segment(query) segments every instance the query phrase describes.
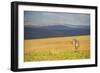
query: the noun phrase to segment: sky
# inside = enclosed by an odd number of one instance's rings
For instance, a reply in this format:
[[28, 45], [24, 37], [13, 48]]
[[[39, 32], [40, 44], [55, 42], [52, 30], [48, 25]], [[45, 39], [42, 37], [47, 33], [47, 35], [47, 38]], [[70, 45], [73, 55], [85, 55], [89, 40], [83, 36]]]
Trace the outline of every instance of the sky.
[[51, 12], [37, 11], [24, 11], [24, 25], [30, 25], [37, 26], [41, 26], [56, 25], [65, 25], [69, 24], [74, 25], [90, 25], [90, 14], [77, 13], [73, 13], [61, 12]]

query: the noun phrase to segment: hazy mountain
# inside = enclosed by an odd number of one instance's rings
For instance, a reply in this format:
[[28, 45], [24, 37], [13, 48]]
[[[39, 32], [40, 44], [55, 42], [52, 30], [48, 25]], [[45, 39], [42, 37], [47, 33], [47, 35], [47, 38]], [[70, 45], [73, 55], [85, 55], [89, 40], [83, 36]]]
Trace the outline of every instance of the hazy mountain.
[[65, 25], [55, 25], [41, 26], [27, 26], [29, 25], [26, 26], [25, 24], [24, 29], [24, 38], [27, 39], [41, 38], [56, 37], [70, 36], [85, 35], [89, 35], [90, 33], [90, 26], [88, 25], [75, 25], [65, 24], [67, 25], [63, 24]]

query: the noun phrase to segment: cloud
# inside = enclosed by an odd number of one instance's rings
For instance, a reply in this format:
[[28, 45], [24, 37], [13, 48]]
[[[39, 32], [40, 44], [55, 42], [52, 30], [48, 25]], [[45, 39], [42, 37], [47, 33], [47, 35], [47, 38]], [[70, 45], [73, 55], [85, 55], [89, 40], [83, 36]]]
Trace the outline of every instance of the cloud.
[[56, 25], [58, 24], [63, 25], [61, 24], [65, 25], [63, 24], [67, 25], [65, 24], [79, 25], [89, 25], [90, 23], [90, 14], [75, 13], [71, 13], [59, 12], [50, 12], [36, 11], [24, 11], [24, 21], [25, 25], [38, 25], [36, 26], [41, 25]]

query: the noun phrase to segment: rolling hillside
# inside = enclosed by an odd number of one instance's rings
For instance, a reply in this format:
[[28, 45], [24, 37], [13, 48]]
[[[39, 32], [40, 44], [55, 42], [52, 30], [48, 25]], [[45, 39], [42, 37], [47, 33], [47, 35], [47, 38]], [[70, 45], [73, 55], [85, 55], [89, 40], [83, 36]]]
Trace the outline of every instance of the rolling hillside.
[[24, 38], [27, 39], [42, 38], [57, 37], [72, 36], [85, 35], [89, 35], [90, 33], [90, 26], [82, 25], [74, 25], [66, 24], [66, 26], [64, 25], [55, 25], [41, 26], [24, 26]]

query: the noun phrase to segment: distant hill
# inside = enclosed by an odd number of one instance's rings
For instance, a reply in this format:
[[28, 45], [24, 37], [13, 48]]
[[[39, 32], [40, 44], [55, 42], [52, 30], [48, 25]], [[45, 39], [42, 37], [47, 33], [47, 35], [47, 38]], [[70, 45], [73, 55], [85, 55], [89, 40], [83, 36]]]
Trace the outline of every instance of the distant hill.
[[67, 25], [63, 24], [65, 25], [55, 25], [41, 26], [31, 26], [25, 25], [24, 28], [24, 38], [27, 39], [41, 38], [56, 37], [71, 36], [85, 35], [89, 35], [90, 33], [90, 26], [88, 25], [77, 25], [65, 24]]

